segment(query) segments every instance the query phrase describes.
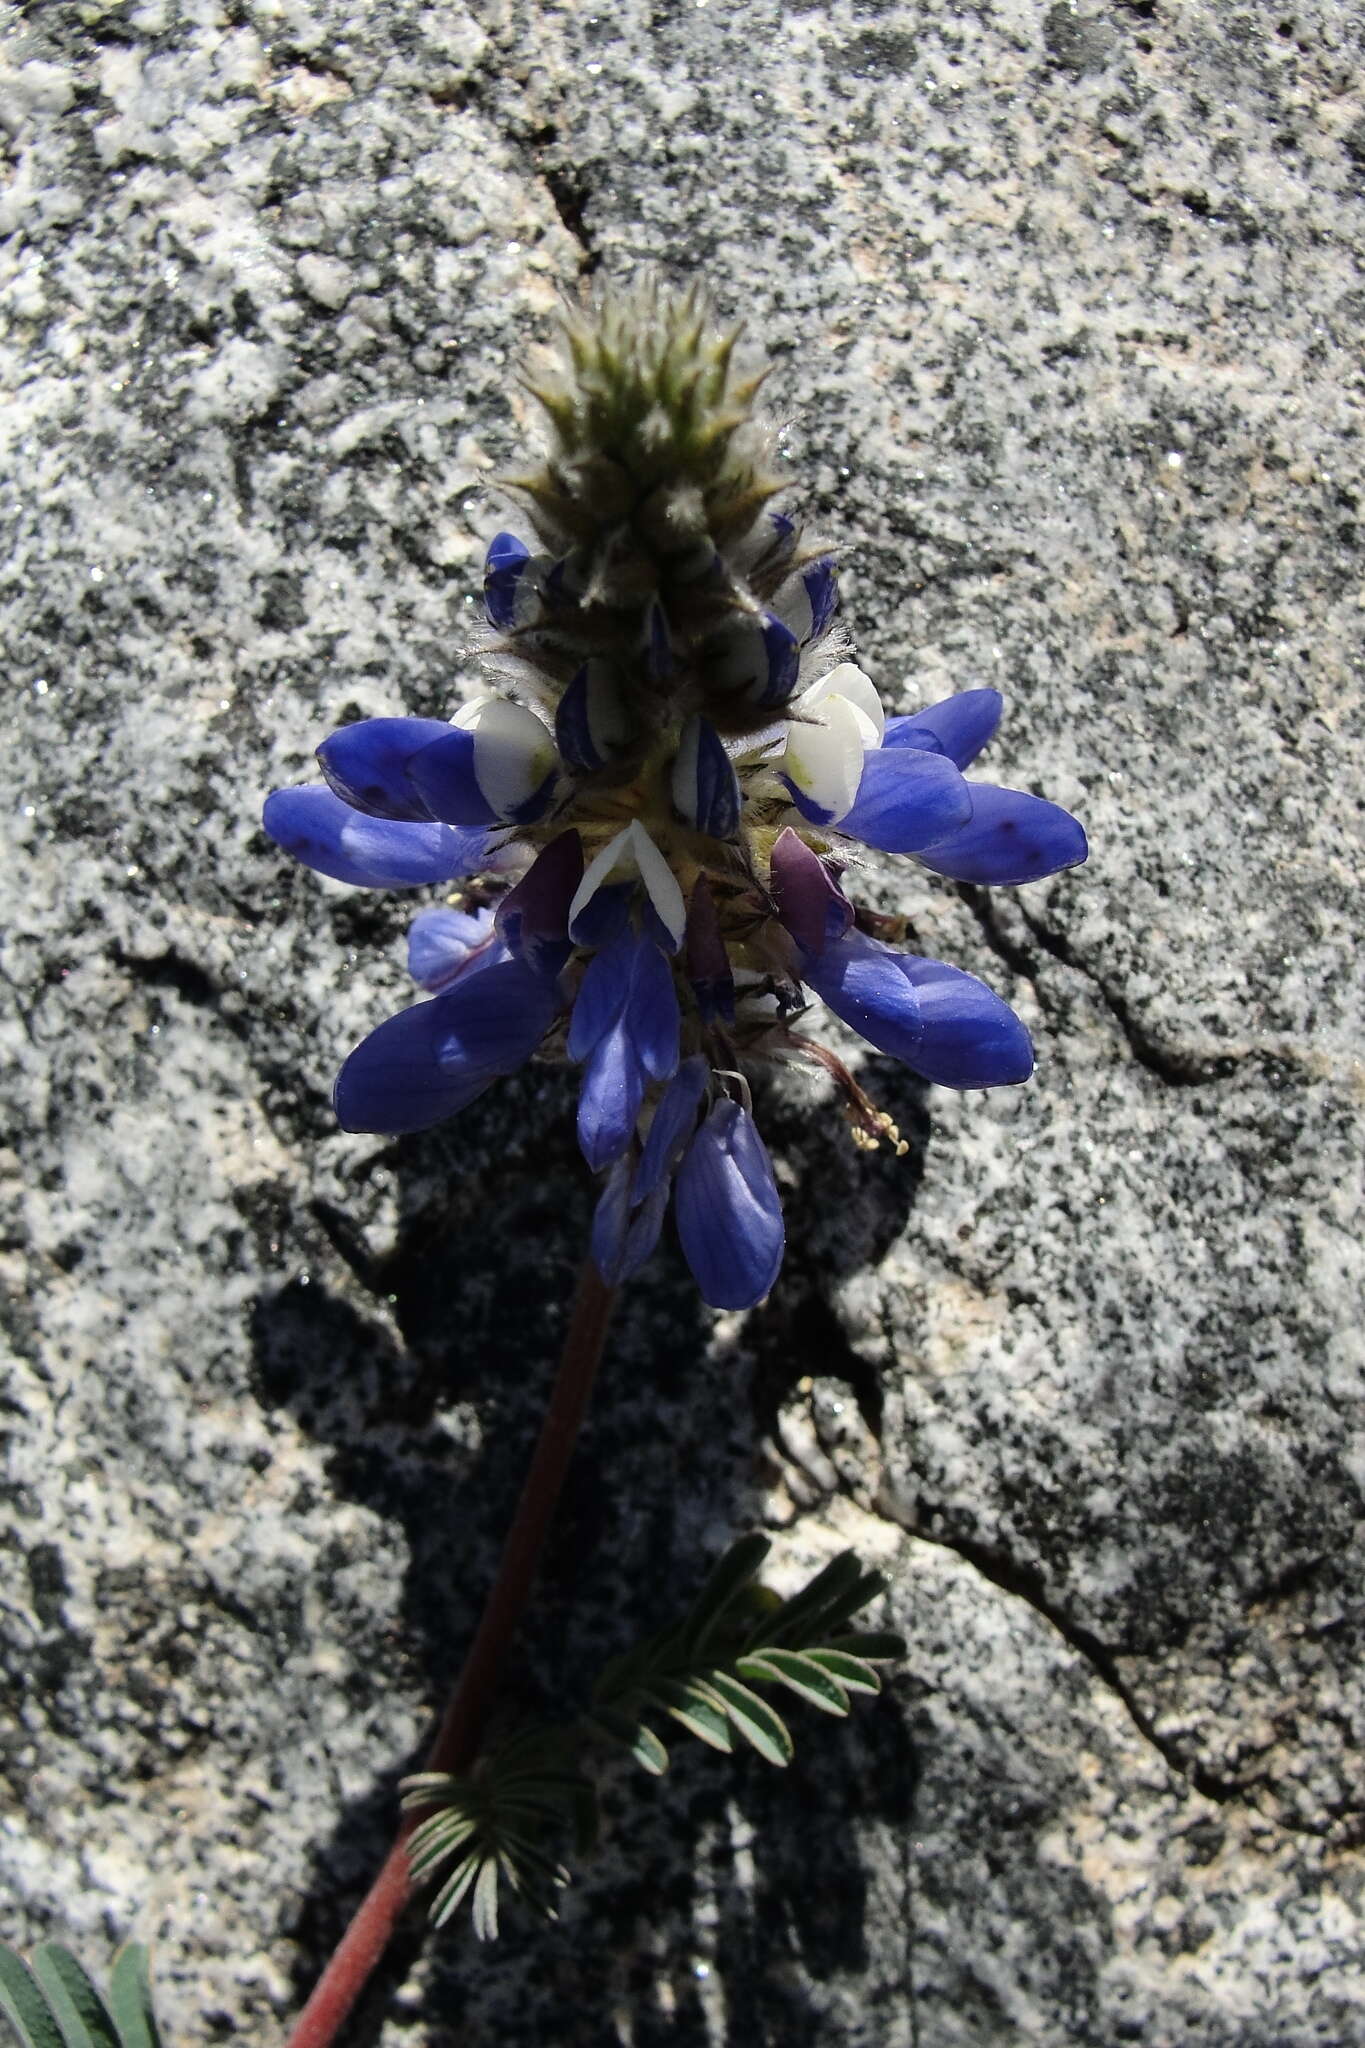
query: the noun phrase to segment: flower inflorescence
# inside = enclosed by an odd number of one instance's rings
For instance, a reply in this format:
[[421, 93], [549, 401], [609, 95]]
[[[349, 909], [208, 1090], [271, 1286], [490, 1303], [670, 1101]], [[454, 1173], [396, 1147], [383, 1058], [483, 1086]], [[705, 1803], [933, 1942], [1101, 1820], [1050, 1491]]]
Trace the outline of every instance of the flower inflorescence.
[[506, 483], [527, 514], [523, 533], [499, 532], [487, 551], [483, 600], [491, 636], [478, 655], [490, 688], [452, 719], [373, 718], [341, 728], [318, 748], [325, 784], [274, 792], [265, 807], [266, 830], [302, 862], [341, 881], [383, 888], [465, 882], [461, 898], [420, 912], [410, 931], [409, 967], [430, 999], [389, 1018], [349, 1056], [336, 1083], [336, 1113], [347, 1130], [400, 1133], [436, 1124], [543, 1049], [582, 1064], [577, 1131], [588, 1164], [606, 1177], [593, 1225], [593, 1254], [606, 1281], [619, 1283], [653, 1251], [671, 1194], [682, 1248], [707, 1301], [744, 1308], [768, 1292], [783, 1258], [783, 1219], [771, 1162], [753, 1119], [744, 1065], [771, 1058], [819, 1063], [836, 1075], [863, 1143], [894, 1133], [835, 1056], [794, 1029], [812, 991], [870, 1043], [928, 1079], [960, 1090], [1024, 1081], [1033, 1067], [1029, 1036], [1008, 1006], [971, 975], [883, 944], [843, 887], [861, 848], [911, 855], [933, 873], [973, 883], [1019, 885], [1083, 861], [1086, 837], [1070, 814], [1034, 795], [963, 779], [1001, 716], [999, 693], [974, 688], [918, 713], [889, 718], [841, 623], [834, 557], [769, 501], [782, 487], [753, 404], [763, 377], [736, 368], [738, 331], [714, 334], [704, 300], [649, 289], [605, 295], [592, 314], [566, 314], [561, 352], [529, 383], [551, 426], [544, 464]]

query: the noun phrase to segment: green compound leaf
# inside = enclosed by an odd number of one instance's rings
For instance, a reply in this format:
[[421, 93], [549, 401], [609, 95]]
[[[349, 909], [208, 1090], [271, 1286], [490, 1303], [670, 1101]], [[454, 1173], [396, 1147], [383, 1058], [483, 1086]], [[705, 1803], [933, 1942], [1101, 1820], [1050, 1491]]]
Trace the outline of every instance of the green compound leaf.
[[9, 2023], [23, 2048], [65, 2048], [62, 2033], [37, 1983], [22, 1959], [10, 1949], [0, 1946], [0, 2013]]
[[784, 1602], [755, 1578], [769, 1550], [768, 1538], [754, 1534], [739, 1541], [714, 1566], [685, 1616], [614, 1659], [600, 1672], [588, 1711], [566, 1728], [531, 1722], [503, 1737], [464, 1777], [427, 1773], [404, 1781], [405, 1809], [423, 1814], [408, 1841], [414, 1879], [445, 1878], [431, 1908], [433, 1921], [443, 1925], [467, 1902], [479, 1939], [497, 1937], [502, 1886], [551, 1919], [555, 1917], [553, 1899], [570, 1876], [550, 1851], [553, 1838], [571, 1832], [582, 1854], [596, 1837], [597, 1805], [595, 1789], [576, 1764], [581, 1747], [596, 1737], [623, 1748], [652, 1777], [669, 1769], [669, 1750], [645, 1718], [663, 1714], [713, 1750], [732, 1754], [739, 1739], [776, 1769], [794, 1757], [793, 1737], [782, 1717], [757, 1686], [780, 1686], [827, 1715], [845, 1717], [855, 1696], [875, 1696], [882, 1684], [873, 1664], [905, 1653], [899, 1636], [849, 1630], [850, 1619], [885, 1586], [849, 1552], [832, 1559], [807, 1586]]
[[55, 1943], [44, 1943], [35, 1950], [31, 1966], [61, 2030], [67, 2048], [121, 2048], [113, 2021], [97, 1991], [75, 1957]]
[[807, 1659], [827, 1671], [851, 1693], [875, 1695], [881, 1691], [881, 1680], [874, 1668], [862, 1659], [839, 1649], [808, 1649], [803, 1653]]
[[127, 1943], [115, 1956], [109, 1983], [109, 2004], [118, 2032], [121, 2048], [161, 2048], [161, 2039], [154, 2013], [149, 1979], [150, 1961], [147, 1947], [140, 1943]]
[[737, 1541], [717, 1562], [688, 1614], [683, 1631], [684, 1641], [698, 1648], [715, 1634], [727, 1611], [756, 1575], [771, 1547], [768, 1538], [753, 1534]]
[[765, 1760], [777, 1767], [785, 1767], [794, 1756], [794, 1745], [790, 1733], [782, 1719], [770, 1705], [737, 1678], [720, 1671], [710, 1673], [710, 1684], [721, 1698], [736, 1729]]
[[695, 1679], [685, 1682], [660, 1677], [654, 1680], [645, 1696], [645, 1703], [659, 1705], [693, 1735], [714, 1749], [728, 1753], [732, 1751], [733, 1745], [726, 1709], [719, 1696], [709, 1693], [703, 1684]]
[[806, 1655], [774, 1647], [770, 1647], [738, 1660], [737, 1669], [745, 1679], [782, 1683], [812, 1705], [829, 1714], [841, 1717], [847, 1714], [850, 1704], [849, 1695], [836, 1677]]
[[899, 1661], [905, 1657], [907, 1647], [903, 1638], [894, 1632], [878, 1631], [864, 1631], [842, 1634], [834, 1637], [828, 1646], [831, 1651], [851, 1654], [860, 1659], [875, 1661]]

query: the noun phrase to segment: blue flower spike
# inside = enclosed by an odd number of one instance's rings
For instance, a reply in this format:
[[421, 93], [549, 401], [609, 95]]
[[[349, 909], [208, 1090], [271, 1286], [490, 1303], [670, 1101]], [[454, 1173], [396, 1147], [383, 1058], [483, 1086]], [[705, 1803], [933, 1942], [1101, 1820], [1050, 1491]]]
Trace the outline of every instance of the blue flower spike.
[[1088, 854], [1082, 825], [1043, 796], [965, 777], [1000, 724], [1001, 694], [983, 686], [889, 718], [871, 674], [847, 657], [834, 559], [803, 540], [800, 520], [765, 503], [776, 487], [748, 425], [757, 382], [729, 365], [731, 343], [707, 332], [700, 299], [609, 290], [597, 313], [566, 313], [567, 350], [556, 378], [540, 381], [557, 453], [517, 484], [532, 509], [534, 541], [499, 532], [488, 548], [484, 577], [488, 695], [441, 720], [378, 716], [343, 727], [317, 749], [323, 783], [271, 794], [262, 821], [275, 843], [318, 874], [361, 887], [436, 889], [478, 876], [467, 896], [426, 904], [409, 929], [408, 966], [424, 998], [380, 1024], [345, 1060], [335, 1090], [336, 1116], [349, 1131], [413, 1134], [456, 1114], [538, 1054], [576, 1063], [578, 1144], [600, 1181], [590, 1252], [608, 1287], [629, 1279], [655, 1250], [671, 1203], [678, 1242], [704, 1300], [725, 1311], [754, 1307], [777, 1280], [785, 1242], [777, 1177], [752, 1113], [745, 1069], [760, 1061], [815, 1063], [838, 1080], [859, 1143], [900, 1139], [834, 1050], [820, 1043], [818, 1002], [875, 1050], [936, 1085], [967, 1091], [1019, 1084], [1033, 1071], [1030, 1036], [1010, 1007], [976, 977], [877, 940], [849, 893], [869, 853], [912, 856], [924, 875], [976, 886], [1024, 887], [1078, 866]]

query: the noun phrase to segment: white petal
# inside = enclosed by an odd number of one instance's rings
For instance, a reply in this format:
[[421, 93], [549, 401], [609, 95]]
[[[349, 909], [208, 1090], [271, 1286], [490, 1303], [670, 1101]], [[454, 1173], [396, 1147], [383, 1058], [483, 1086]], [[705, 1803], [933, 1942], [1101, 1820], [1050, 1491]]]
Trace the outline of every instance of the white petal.
[[857, 707], [841, 695], [831, 695], [811, 713], [806, 699], [802, 707], [810, 721], [791, 723], [782, 770], [825, 813], [827, 822], [838, 822], [853, 806], [864, 769], [864, 720]]
[[801, 713], [807, 713], [833, 696], [840, 696], [850, 703], [859, 716], [865, 747], [880, 748], [885, 728], [885, 715], [878, 692], [868, 676], [853, 663], [843, 662], [834, 668], [803, 694], [798, 707]]
[[655, 912], [677, 946], [681, 945], [686, 925], [686, 910], [680, 887], [670, 867], [646, 830], [635, 820], [628, 829], [633, 838], [633, 847], [640, 876]]
[[613, 838], [588, 864], [570, 906], [568, 922], [571, 927], [602, 886], [638, 879], [643, 886], [656, 913], [677, 946], [681, 944], [687, 918], [681, 890], [666, 861], [643, 826], [636, 819]]
[[553, 737], [539, 719], [526, 708], [495, 698], [485, 701], [474, 724], [475, 738], [474, 771], [480, 790], [499, 817], [509, 818], [539, 789], [553, 769], [556, 758]]

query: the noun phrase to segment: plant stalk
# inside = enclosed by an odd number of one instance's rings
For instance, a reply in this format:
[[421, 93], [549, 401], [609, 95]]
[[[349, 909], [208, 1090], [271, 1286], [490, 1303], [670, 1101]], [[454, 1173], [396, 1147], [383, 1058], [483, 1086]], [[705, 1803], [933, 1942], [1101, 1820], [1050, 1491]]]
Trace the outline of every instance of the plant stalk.
[[[583, 1269], [554, 1387], [490, 1591], [472, 1643], [422, 1769], [457, 1774], [472, 1764], [502, 1662], [527, 1603], [535, 1569], [585, 1414], [603, 1348], [614, 1296], [589, 1259]], [[288, 2038], [286, 2048], [331, 2048], [386, 1948], [412, 1893], [406, 1844], [421, 1815], [405, 1815], [384, 1866], [357, 1911]]]

